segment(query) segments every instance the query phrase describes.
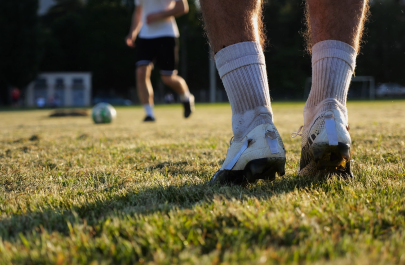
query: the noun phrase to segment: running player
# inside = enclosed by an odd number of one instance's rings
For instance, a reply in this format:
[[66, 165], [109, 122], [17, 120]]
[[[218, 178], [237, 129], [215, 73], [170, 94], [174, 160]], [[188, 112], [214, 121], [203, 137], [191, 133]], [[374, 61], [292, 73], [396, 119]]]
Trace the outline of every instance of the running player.
[[156, 121], [153, 110], [154, 102], [153, 95], [153, 90], [150, 79], [151, 72], [155, 64], [159, 69], [163, 83], [171, 88], [180, 95], [180, 98], [184, 106], [184, 117], [188, 118], [194, 110], [194, 96], [190, 93], [187, 85], [184, 79], [177, 74], [176, 63], [177, 65], [178, 42], [179, 32], [175, 21], [175, 17], [188, 13], [188, 4], [186, 0], [135, 0], [136, 6], [133, 16], [130, 30], [126, 40], [128, 46], [134, 48], [136, 39], [138, 36], [137, 46], [136, 69], [137, 89], [140, 100], [144, 107], [146, 113], [145, 122]]
[[[262, 29], [262, 0], [200, 0], [201, 7], [209, 41], [214, 52], [217, 69], [225, 87], [232, 109], [232, 125], [234, 137], [223, 165], [212, 178], [211, 182], [245, 184], [261, 179], [274, 179], [276, 173], [284, 175], [286, 158], [283, 143], [277, 130], [273, 123], [273, 113], [271, 108], [265, 61], [263, 50], [264, 37]], [[350, 167], [350, 152], [351, 140], [349, 132], [346, 102], [349, 87], [354, 70], [364, 23], [367, 14], [368, 0], [307, 0], [308, 40], [308, 47], [312, 55], [312, 88], [304, 109], [304, 125], [295, 135], [302, 135], [302, 147], [300, 167], [300, 175], [307, 175], [336, 173], [348, 176], [352, 175]]]

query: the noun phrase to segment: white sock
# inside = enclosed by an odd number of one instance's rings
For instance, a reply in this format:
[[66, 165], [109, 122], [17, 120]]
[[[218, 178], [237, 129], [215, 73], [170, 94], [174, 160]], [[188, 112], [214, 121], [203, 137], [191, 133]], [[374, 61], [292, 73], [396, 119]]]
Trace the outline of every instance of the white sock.
[[315, 44], [312, 49], [312, 88], [304, 109], [304, 118], [306, 122], [311, 121], [318, 110], [317, 106], [322, 102], [322, 104], [335, 100], [339, 101], [338, 105], [342, 106], [347, 117], [346, 105], [347, 95], [351, 80], [355, 67], [357, 54], [355, 49], [350, 45], [340, 41], [334, 40], [327, 40]]
[[272, 111], [270, 103], [270, 99], [265, 60], [261, 45], [257, 42], [244, 42], [235, 44], [222, 49], [215, 56], [216, 65], [229, 99], [233, 113], [232, 120], [232, 127], [235, 140], [240, 140], [248, 133], [257, 126], [263, 124], [272, 122]]
[[153, 117], [154, 118], [153, 106], [149, 104], [144, 104], [143, 106], [145, 110], [147, 116]]
[[187, 102], [189, 101], [190, 93], [188, 90], [187, 92], [183, 93], [185, 94], [179, 95], [180, 97], [181, 102]]

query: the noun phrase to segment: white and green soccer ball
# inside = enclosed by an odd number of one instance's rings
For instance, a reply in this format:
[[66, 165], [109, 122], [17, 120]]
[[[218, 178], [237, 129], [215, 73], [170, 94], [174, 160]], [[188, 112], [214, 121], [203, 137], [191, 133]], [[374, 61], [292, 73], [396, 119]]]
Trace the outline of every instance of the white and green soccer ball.
[[92, 118], [94, 122], [94, 123], [98, 124], [107, 123], [111, 123], [116, 117], [116, 112], [115, 108], [111, 105], [107, 103], [98, 103], [93, 107], [92, 112]]

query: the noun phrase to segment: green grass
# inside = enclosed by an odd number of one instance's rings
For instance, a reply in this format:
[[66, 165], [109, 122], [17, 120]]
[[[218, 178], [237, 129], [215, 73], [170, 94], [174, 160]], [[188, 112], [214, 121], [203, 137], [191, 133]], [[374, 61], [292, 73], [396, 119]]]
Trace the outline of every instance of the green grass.
[[142, 124], [143, 112], [142, 108], [118, 108], [118, 118], [112, 125], [94, 125], [89, 118], [47, 118], [50, 111], [0, 112], [0, 264], [171, 264], [175, 263], [196, 264], [405, 264], [405, 101], [389, 102], [357, 102], [348, 104], [353, 144], [353, 166], [355, 177], [351, 179], [298, 177], [296, 173], [300, 156], [300, 139], [291, 139], [289, 135], [303, 124], [302, 103], [288, 103], [273, 104], [276, 124], [283, 138], [287, 151], [286, 176], [269, 183], [260, 182], [247, 188], [235, 187], [211, 187], [206, 184], [224, 160], [231, 133], [230, 107], [226, 105], [197, 106], [197, 111], [190, 120], [183, 120], [180, 106], [156, 108], [157, 124]]

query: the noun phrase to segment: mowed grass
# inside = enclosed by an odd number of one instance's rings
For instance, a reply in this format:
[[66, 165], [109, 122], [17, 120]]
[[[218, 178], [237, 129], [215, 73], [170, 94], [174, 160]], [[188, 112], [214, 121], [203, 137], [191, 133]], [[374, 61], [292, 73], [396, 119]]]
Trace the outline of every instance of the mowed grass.
[[275, 122], [283, 138], [287, 151], [286, 176], [277, 178], [273, 183], [260, 182], [245, 188], [210, 186], [206, 183], [224, 161], [231, 135], [231, 113], [229, 105], [197, 105], [196, 113], [188, 120], [183, 120], [181, 106], [156, 107], [156, 124], [144, 124], [140, 122], [144, 116], [142, 108], [118, 108], [118, 119], [111, 125], [94, 125], [89, 117], [65, 118], [48, 118], [50, 111], [30, 111], [0, 112], [0, 264], [252, 264], [405, 264], [405, 101], [388, 102], [356, 102], [348, 104], [353, 148], [354, 179], [314, 177], [297, 177], [297, 171], [300, 155], [300, 139], [291, 139], [289, 135], [303, 124], [302, 103], [273, 103]]

